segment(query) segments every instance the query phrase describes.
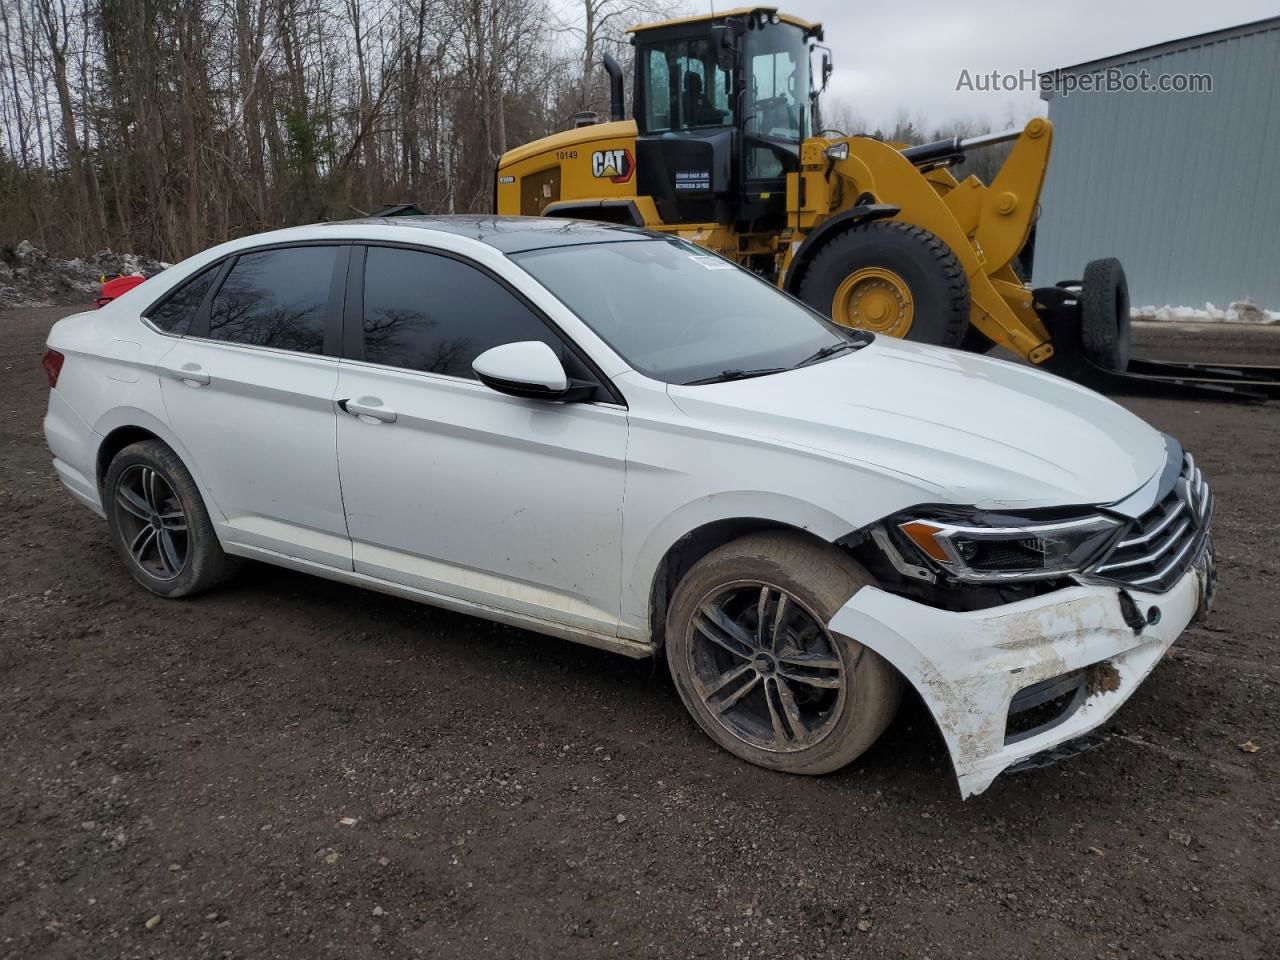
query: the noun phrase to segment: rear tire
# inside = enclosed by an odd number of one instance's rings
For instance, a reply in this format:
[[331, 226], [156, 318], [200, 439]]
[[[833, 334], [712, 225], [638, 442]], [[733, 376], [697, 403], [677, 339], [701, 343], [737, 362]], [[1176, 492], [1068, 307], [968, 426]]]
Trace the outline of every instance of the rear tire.
[[[909, 340], [951, 347], [960, 347], [969, 328], [970, 297], [967, 276], [952, 250], [939, 237], [918, 226], [897, 221], [880, 220], [859, 224], [826, 243], [807, 265], [798, 291], [801, 300], [837, 322], [900, 336]], [[910, 295], [909, 326], [901, 333], [887, 317], [882, 323], [877, 315], [857, 324], [841, 320], [842, 311], [848, 316], [850, 290], [841, 286], [860, 271], [874, 271], [878, 268], [891, 274], [892, 280], [902, 281]]]
[[233, 575], [239, 562], [223, 553], [206, 508], [191, 475], [172, 449], [159, 440], [147, 440], [127, 446], [112, 459], [103, 486], [103, 505], [114, 544], [132, 577], [148, 590], [162, 597], [179, 598], [210, 589]]
[[873, 744], [894, 717], [900, 697], [900, 678], [893, 668], [871, 649], [826, 630], [827, 622], [859, 588], [874, 583], [869, 573], [836, 547], [817, 544], [798, 534], [771, 532], [745, 536], [711, 552], [692, 567], [673, 593], [666, 625], [667, 660], [680, 697], [697, 723], [714, 741], [736, 756], [765, 768], [797, 774], [823, 774], [846, 766]]
[[1126, 275], [1117, 258], [1104, 258], [1088, 262], [1084, 272], [1080, 297], [1081, 311], [1081, 334], [1084, 350], [1088, 358], [1103, 368], [1122, 372], [1126, 370], [1129, 360], [1130, 334], [1130, 303]]

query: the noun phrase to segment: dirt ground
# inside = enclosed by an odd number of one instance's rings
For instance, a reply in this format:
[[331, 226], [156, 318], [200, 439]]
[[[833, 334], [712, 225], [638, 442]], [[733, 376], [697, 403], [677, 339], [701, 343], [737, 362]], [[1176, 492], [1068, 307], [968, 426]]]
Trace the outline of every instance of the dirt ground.
[[[1280, 666], [1276, 659], [1280, 561], [1280, 403], [1266, 409], [1176, 401], [1124, 401], [1193, 450], [1218, 493], [1219, 602], [1209, 622], [1187, 634], [1115, 719], [1109, 745], [1053, 768], [1001, 779], [983, 796], [961, 803], [939, 737], [919, 703], [909, 703], [881, 742], [848, 770], [822, 778], [788, 777], [753, 768], [712, 747], [685, 714], [663, 668], [255, 564], [226, 589], [191, 601], [161, 601], [135, 587], [110, 549], [105, 526], [57, 485], [40, 430], [47, 392], [39, 361], [47, 328], [64, 310], [0, 313], [0, 957], [242, 957], [531, 957], [1276, 958], [1280, 952]], [[1280, 363], [1280, 330], [1141, 328], [1139, 353]]]

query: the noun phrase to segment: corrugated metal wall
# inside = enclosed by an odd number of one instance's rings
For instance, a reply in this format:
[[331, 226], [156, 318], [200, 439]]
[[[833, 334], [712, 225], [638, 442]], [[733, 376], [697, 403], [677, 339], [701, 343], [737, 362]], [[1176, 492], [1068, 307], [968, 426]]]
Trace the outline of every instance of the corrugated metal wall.
[[1133, 305], [1225, 306], [1249, 296], [1260, 306], [1280, 311], [1280, 23], [1280, 19], [1083, 65], [1079, 73], [1113, 66], [1132, 74], [1144, 69], [1151, 75], [1206, 72], [1213, 77], [1213, 93], [1075, 93], [1067, 97], [1056, 94], [1048, 101], [1055, 139], [1036, 235], [1034, 281], [1038, 285], [1079, 278], [1088, 259], [1117, 255], [1127, 269]]

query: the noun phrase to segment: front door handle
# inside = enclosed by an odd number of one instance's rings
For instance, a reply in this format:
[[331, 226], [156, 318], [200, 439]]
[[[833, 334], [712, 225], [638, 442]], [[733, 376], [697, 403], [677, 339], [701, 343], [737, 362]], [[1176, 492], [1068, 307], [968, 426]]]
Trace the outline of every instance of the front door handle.
[[177, 379], [191, 386], [201, 386], [208, 385], [211, 381], [210, 375], [202, 372], [199, 364], [189, 363], [180, 368], [166, 367], [157, 367], [158, 372], [165, 376]]
[[[358, 418], [365, 422], [373, 421], [387, 423], [393, 423], [398, 419], [395, 411], [379, 404], [374, 405], [351, 399], [338, 400], [338, 405], [345, 413]], [[373, 400], [377, 403], [376, 398], [361, 398], [365, 400]]]

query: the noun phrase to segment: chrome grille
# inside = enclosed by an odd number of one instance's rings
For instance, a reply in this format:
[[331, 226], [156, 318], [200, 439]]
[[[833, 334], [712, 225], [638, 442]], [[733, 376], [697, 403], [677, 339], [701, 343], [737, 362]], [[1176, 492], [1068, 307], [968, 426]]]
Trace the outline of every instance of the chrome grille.
[[1190, 454], [1186, 454], [1180, 475], [1170, 491], [1154, 506], [1134, 522], [1121, 540], [1089, 571], [1091, 575], [1146, 591], [1163, 592], [1173, 586], [1196, 559], [1207, 537], [1212, 516], [1213, 498], [1208, 486]]

